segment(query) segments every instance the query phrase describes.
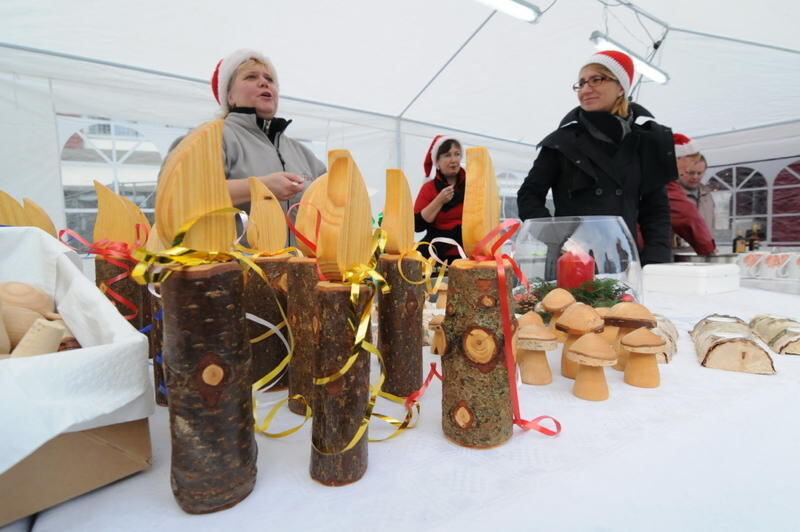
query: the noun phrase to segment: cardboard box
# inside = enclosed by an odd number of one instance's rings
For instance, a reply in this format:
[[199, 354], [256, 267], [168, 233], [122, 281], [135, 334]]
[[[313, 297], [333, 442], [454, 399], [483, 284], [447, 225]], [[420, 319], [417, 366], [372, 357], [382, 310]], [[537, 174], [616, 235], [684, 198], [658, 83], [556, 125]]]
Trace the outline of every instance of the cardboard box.
[[148, 468], [151, 463], [151, 445], [147, 418], [83, 431], [63, 434], [51, 440], [0, 476], [0, 491], [3, 495], [3, 502], [0, 506], [0, 526], [32, 514]]
[[23, 281], [37, 286], [54, 297], [58, 310], [83, 347], [61, 353], [0, 360], [0, 404], [11, 406], [0, 410], [0, 425], [6, 427], [0, 442], [0, 525], [14, 521], [149, 467], [151, 452], [147, 418], [153, 411], [153, 393], [149, 377], [147, 338], [132, 327], [108, 300], [78, 269], [79, 260], [76, 253], [37, 228], [2, 227], [0, 231], [0, 246], [15, 252], [0, 257], [0, 281]]

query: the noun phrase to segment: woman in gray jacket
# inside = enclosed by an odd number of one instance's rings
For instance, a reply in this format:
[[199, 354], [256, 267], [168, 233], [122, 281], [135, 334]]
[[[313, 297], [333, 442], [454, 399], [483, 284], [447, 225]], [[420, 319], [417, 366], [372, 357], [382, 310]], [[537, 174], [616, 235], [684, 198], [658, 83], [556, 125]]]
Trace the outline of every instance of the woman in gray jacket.
[[249, 189], [246, 177], [256, 177], [263, 182], [282, 203], [285, 211], [290, 204], [299, 201], [306, 184], [326, 171], [325, 165], [315, 157], [311, 151], [300, 143], [283, 134], [292, 121], [276, 117], [279, 100], [279, 88], [276, 70], [268, 58], [255, 50], [239, 49], [218, 62], [211, 80], [213, 93], [220, 106], [224, 122], [223, 136], [225, 157], [225, 172], [233, 204], [245, 210], [249, 210]]

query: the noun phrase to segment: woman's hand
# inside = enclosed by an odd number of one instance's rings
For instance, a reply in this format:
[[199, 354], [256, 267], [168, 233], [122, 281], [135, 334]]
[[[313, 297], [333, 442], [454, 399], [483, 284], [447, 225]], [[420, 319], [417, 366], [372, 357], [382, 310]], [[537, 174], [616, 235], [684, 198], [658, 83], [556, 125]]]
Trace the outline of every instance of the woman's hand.
[[454, 185], [450, 185], [441, 190], [437, 196], [436, 199], [440, 206], [442, 206], [449, 202], [453, 198], [454, 194]]
[[267, 175], [258, 177], [259, 180], [266, 185], [275, 196], [280, 200], [286, 200], [290, 199], [305, 188], [305, 180], [301, 177], [295, 174], [287, 172], [277, 172]]

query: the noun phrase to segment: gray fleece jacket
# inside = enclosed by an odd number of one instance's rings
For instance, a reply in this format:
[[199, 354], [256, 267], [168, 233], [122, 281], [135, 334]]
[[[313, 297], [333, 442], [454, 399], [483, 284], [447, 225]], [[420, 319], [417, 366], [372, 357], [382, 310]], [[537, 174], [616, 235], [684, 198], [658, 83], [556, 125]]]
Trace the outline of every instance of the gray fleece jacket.
[[[308, 175], [315, 179], [327, 171], [325, 165], [315, 157], [311, 151], [299, 142], [283, 135], [290, 122], [280, 118], [276, 118], [270, 121], [268, 133], [260, 127], [256, 115], [245, 112], [231, 112], [224, 120], [223, 136], [225, 159], [225, 171], [227, 179], [238, 179], [261, 176], [280, 171]], [[301, 200], [302, 192], [289, 200], [282, 202], [285, 210], [292, 204]], [[249, 211], [249, 205], [238, 206]], [[274, 141], [269, 140], [271, 135]]]

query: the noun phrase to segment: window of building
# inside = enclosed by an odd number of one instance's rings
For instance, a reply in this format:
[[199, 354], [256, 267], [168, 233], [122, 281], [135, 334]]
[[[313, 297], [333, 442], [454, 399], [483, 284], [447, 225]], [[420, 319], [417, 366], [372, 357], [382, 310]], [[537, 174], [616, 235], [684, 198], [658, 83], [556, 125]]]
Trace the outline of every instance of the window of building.
[[73, 131], [61, 150], [61, 173], [67, 226], [89, 241], [92, 239], [97, 210], [97, 199], [94, 186], [95, 180], [134, 202], [153, 223], [154, 196], [158, 173], [162, 162], [158, 148], [137, 131], [135, 123], [88, 117], [80, 118], [66, 117], [63, 126]]
[[730, 240], [739, 232], [748, 237], [754, 230], [763, 239], [768, 239], [768, 201], [769, 189], [767, 181], [760, 171], [743, 165], [721, 169], [709, 179], [707, 183], [712, 192], [715, 204], [715, 219], [714, 236], [718, 242]]
[[772, 210], [772, 233], [771, 242], [778, 244], [800, 244], [800, 159], [789, 164], [778, 173], [773, 185]]

